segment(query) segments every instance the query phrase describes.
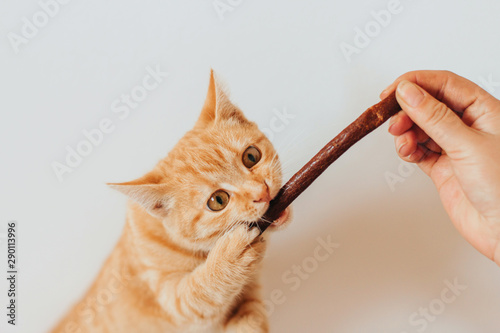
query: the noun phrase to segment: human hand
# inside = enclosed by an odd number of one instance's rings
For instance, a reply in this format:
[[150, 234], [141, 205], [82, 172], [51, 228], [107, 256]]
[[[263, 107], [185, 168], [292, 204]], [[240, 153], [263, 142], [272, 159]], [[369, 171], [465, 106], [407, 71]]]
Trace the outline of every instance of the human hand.
[[396, 89], [396, 97], [403, 110], [391, 119], [389, 131], [394, 136], [398, 154], [403, 160], [417, 164], [434, 182], [446, 211], [462, 236], [480, 252], [500, 265], [500, 101], [492, 96], [472, 82], [453, 73], [444, 71], [414, 71], [402, 75], [383, 92], [380, 97], [385, 98]]

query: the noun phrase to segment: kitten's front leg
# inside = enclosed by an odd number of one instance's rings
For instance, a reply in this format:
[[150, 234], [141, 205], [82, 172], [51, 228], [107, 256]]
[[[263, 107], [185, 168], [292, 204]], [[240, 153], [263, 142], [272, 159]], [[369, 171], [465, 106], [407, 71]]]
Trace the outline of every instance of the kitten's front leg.
[[264, 254], [267, 243], [258, 241], [259, 231], [254, 228], [249, 231], [247, 225], [241, 225], [220, 238], [209, 254], [205, 263], [199, 266], [195, 270], [176, 281], [167, 278], [160, 292], [158, 301], [166, 311], [174, 317], [179, 325], [195, 322], [208, 322], [221, 321], [235, 303], [237, 298], [243, 291], [245, 286], [254, 278], [256, 269]]
[[225, 326], [225, 333], [265, 333], [269, 332], [269, 327], [267, 313], [260, 294], [260, 286], [258, 285], [258, 281], [254, 281], [246, 287], [243, 293], [242, 299], [236, 310], [235, 314], [230, 318]]

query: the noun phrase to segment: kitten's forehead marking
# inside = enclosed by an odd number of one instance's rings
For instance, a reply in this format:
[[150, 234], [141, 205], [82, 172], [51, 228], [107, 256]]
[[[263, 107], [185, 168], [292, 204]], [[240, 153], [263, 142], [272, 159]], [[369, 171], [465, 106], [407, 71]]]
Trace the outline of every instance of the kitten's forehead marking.
[[227, 183], [221, 183], [220, 185], [222, 188], [234, 193], [238, 191], [238, 188], [235, 186], [231, 184]]

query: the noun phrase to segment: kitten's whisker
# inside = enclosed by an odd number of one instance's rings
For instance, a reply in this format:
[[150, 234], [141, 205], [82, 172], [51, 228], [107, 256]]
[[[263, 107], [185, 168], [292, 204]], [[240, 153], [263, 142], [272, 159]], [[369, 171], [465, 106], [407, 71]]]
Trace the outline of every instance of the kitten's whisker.
[[261, 221], [265, 222], [266, 223], [271, 224], [275, 221], [270, 221], [262, 217], [261, 216]]

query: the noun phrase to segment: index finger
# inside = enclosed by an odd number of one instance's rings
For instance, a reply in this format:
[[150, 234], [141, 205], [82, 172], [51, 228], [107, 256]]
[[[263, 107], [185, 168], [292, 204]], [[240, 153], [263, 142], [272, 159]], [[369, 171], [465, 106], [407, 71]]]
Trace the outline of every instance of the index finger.
[[[421, 87], [434, 97], [445, 104], [454, 111], [462, 114], [472, 106], [480, 99], [487, 99], [490, 95], [476, 84], [469, 80], [449, 71], [440, 71], [424, 70], [422, 71], [414, 71], [406, 73], [398, 78], [388, 87], [382, 93], [380, 97], [383, 98], [387, 97], [391, 92], [395, 90], [399, 83], [405, 79], [416, 84]], [[470, 110], [473, 114], [475, 110]]]

